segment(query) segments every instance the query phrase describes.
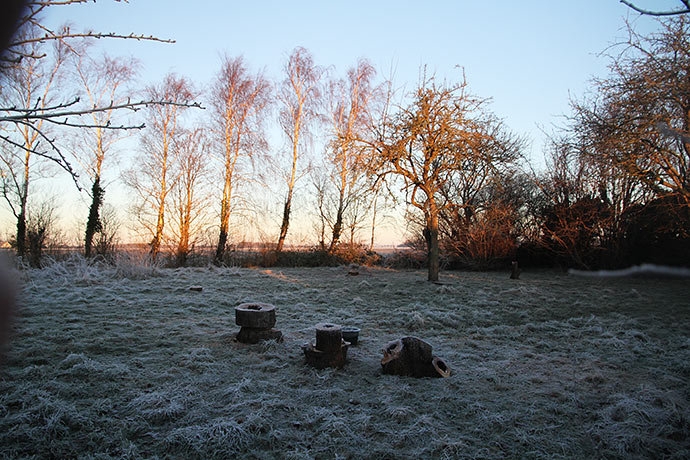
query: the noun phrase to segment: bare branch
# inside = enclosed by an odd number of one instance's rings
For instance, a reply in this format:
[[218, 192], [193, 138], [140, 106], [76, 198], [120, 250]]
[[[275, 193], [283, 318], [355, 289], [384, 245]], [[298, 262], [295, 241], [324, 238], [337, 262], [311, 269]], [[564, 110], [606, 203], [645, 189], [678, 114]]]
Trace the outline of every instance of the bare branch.
[[[66, 123], [55, 121], [55, 119], [72, 116], [80, 116], [113, 110], [126, 109], [134, 111], [138, 111], [141, 107], [146, 107], [154, 105], [170, 105], [180, 107], [205, 109], [200, 103], [196, 102], [191, 103], [187, 102], [161, 101], [148, 100], [144, 101], [130, 102], [119, 104], [112, 104], [102, 107], [94, 107], [89, 109], [51, 112], [51, 108], [37, 109], [0, 108], [0, 111], [7, 111], [24, 112], [18, 115], [0, 117], [0, 123], [5, 122], [15, 122], [33, 120], [45, 120], [53, 123], [67, 125]], [[55, 108], [64, 108], [70, 106], [79, 101], [78, 99], [72, 102], [58, 105]], [[123, 129], [113, 126], [99, 126], [101, 127], [115, 129]], [[83, 124], [73, 125], [79, 127], [90, 127], [87, 125]], [[131, 127], [126, 129], [133, 129]]]
[[624, 0], [620, 0], [620, 2], [637, 12], [644, 15], [655, 16], [670, 16], [677, 15], [686, 14], [690, 13], [690, 0], [679, 0], [685, 7], [677, 10], [665, 11], [654, 11], [643, 9], [637, 6], [630, 1]]
[[81, 33], [46, 33], [46, 35], [39, 37], [18, 40], [8, 45], [8, 49], [9, 53], [20, 54], [11, 48], [14, 47], [36, 42], [42, 43], [51, 40], [63, 40], [77, 38], [86, 38], [101, 39], [105, 38], [126, 39], [131, 39], [139, 41], [143, 40], [148, 41], [153, 41], [165, 43], [175, 43], [175, 40], [169, 39], [163, 39], [150, 35], [139, 35], [132, 33], [128, 34], [106, 33], [89, 32]]

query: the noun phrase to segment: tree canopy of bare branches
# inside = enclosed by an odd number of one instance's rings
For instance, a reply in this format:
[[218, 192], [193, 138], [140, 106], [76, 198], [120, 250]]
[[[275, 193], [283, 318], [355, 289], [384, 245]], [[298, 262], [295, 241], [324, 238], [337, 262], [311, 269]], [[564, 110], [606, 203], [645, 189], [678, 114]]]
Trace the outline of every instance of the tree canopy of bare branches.
[[194, 96], [190, 83], [182, 77], [169, 73], [159, 85], [152, 85], [147, 88], [147, 96], [153, 100], [172, 100], [173, 104], [155, 104], [147, 107], [147, 117], [149, 124], [141, 134], [142, 145], [136, 168], [130, 171], [127, 177], [127, 182], [138, 194], [140, 199], [137, 213], [137, 217], [151, 239], [149, 244], [151, 257], [155, 260], [159, 253], [163, 240], [168, 196], [179, 178], [176, 168], [181, 130], [179, 113], [187, 107], [184, 102], [191, 100]]
[[287, 191], [283, 207], [283, 213], [279, 236], [276, 248], [277, 253], [282, 250], [289, 227], [295, 185], [300, 176], [299, 165], [300, 158], [304, 156], [310, 128], [312, 123], [320, 117], [319, 110], [323, 95], [321, 80], [325, 70], [315, 64], [311, 55], [306, 49], [298, 47], [293, 50], [286, 63], [284, 69], [285, 77], [280, 86], [277, 97], [280, 104], [279, 123], [288, 141], [289, 149], [289, 167], [285, 180]]
[[371, 154], [369, 166], [381, 178], [401, 178], [408, 203], [422, 213], [425, 239], [427, 244], [429, 270], [428, 281], [439, 281], [439, 217], [442, 212], [455, 206], [454, 199], [458, 192], [453, 190], [459, 179], [458, 175], [469, 174], [473, 176], [471, 180], [482, 180], [481, 171], [498, 167], [499, 160], [504, 157], [515, 157], [517, 144], [505, 143], [498, 135], [500, 125], [484, 111], [485, 100], [470, 94], [465, 81], [457, 84], [437, 84], [434, 80], [424, 78], [414, 93], [412, 102], [387, 119], [378, 127], [375, 140], [370, 144]]
[[333, 136], [327, 147], [325, 162], [328, 169], [326, 180], [322, 182], [318, 191], [320, 216], [331, 232], [331, 239], [328, 249], [332, 253], [339, 242], [349, 213], [351, 218], [350, 225], [357, 226], [365, 213], [362, 208], [369, 208], [368, 203], [363, 203], [369, 196], [364, 158], [356, 145], [356, 140], [365, 136], [370, 132], [374, 122], [375, 111], [382, 101], [383, 87], [374, 85], [376, 71], [368, 61], [360, 59], [355, 67], [348, 70], [346, 79], [334, 79], [329, 84], [327, 93], [330, 130]]
[[[231, 211], [236, 189], [241, 181], [243, 173], [247, 174], [251, 162], [255, 155], [266, 150], [267, 146], [263, 133], [263, 122], [266, 110], [271, 102], [271, 87], [266, 78], [260, 73], [253, 75], [248, 71], [241, 57], [231, 59], [226, 56], [222, 60], [221, 68], [216, 77], [212, 87], [211, 93], [214, 120], [213, 124], [221, 158], [221, 179], [223, 187], [220, 203], [220, 231], [214, 261], [218, 264], [222, 263], [225, 252]], [[244, 181], [249, 180], [245, 174]]]
[[660, 23], [662, 31], [642, 38], [631, 29], [630, 39], [622, 53], [611, 58], [611, 76], [595, 80], [596, 94], [589, 100], [574, 103], [574, 118], [576, 129], [585, 134], [580, 139], [592, 157], [604, 160], [609, 167], [613, 166], [622, 174], [633, 175], [637, 183], [649, 188], [657, 197], [674, 196], [686, 206], [690, 206], [690, 96], [690, 85], [688, 78], [690, 74], [690, 19], [686, 16], [679, 16]]

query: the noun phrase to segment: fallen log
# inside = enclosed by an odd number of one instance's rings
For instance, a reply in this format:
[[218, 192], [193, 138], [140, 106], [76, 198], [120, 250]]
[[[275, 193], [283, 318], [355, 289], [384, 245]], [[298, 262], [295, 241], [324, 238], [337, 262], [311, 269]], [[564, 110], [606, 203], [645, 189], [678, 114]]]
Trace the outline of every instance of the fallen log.
[[432, 348], [430, 344], [416, 337], [403, 337], [401, 339], [388, 343], [383, 351], [384, 356], [381, 362], [384, 374], [418, 377], [448, 377], [450, 374], [450, 368], [446, 362], [440, 358], [432, 355]]

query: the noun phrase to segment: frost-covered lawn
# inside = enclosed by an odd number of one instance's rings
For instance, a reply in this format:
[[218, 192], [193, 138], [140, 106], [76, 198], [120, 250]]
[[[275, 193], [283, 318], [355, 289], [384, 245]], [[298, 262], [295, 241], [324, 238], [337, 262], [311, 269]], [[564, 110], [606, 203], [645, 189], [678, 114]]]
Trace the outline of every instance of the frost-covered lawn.
[[[505, 273], [443, 273], [444, 286], [426, 283], [425, 273], [362, 268], [359, 276], [347, 276], [347, 268], [272, 269], [198, 268], [167, 270], [96, 268], [74, 260], [23, 273], [23, 300], [12, 345], [0, 370], [0, 458], [159, 458], [201, 459], [274, 458], [364, 459], [485, 458], [690, 458], [690, 282], [682, 280], [576, 278], [554, 272], [526, 272], [515, 282]], [[453, 369], [450, 379], [416, 379], [381, 375], [381, 350], [387, 341], [414, 334], [428, 341]], [[305, 365], [300, 345], [314, 337], [314, 324], [325, 320], [362, 327], [359, 346], [350, 349], [348, 365], [342, 370], [315, 371]], [[246, 346], [235, 342], [234, 306], [248, 300], [275, 304], [285, 341]], [[203, 292], [188, 291], [191, 285], [203, 285]]]

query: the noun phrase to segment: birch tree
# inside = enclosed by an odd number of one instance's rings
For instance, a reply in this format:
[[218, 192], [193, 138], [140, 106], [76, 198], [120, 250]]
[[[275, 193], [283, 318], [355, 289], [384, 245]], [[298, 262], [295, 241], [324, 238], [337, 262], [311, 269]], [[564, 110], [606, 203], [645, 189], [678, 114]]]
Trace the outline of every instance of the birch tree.
[[175, 168], [178, 153], [179, 127], [181, 112], [186, 108], [185, 103], [194, 97], [190, 84], [185, 79], [169, 73], [161, 83], [146, 88], [146, 94], [149, 99], [171, 102], [168, 104], [154, 104], [146, 107], [145, 114], [148, 123], [141, 136], [141, 152], [136, 161], [137, 167], [126, 174], [125, 181], [138, 193], [139, 201], [134, 213], [146, 234], [150, 236], [149, 251], [153, 260], [157, 259], [163, 239], [168, 196], [178, 178]]
[[[27, 210], [36, 161], [41, 158], [53, 159], [50, 155], [45, 153], [44, 145], [51, 149], [55, 142], [44, 125], [48, 123], [41, 117], [52, 105], [56, 91], [57, 81], [68, 56], [68, 50], [60, 41], [48, 46], [30, 39], [37, 33], [34, 29], [21, 32], [28, 43], [21, 48], [21, 52], [27, 55], [43, 55], [44, 59], [24, 59], [6, 64], [0, 73], [0, 94], [1, 104], [0, 113], [10, 117], [17, 113], [34, 113], [36, 117], [9, 124], [8, 129], [0, 131], [0, 139], [2, 143], [0, 150], [0, 173], [2, 177], [2, 195], [16, 219], [16, 248], [18, 257], [24, 256], [26, 251], [26, 234]], [[71, 174], [75, 174], [69, 163], [61, 156], [58, 163]]]
[[110, 159], [115, 143], [124, 137], [126, 131], [110, 129], [118, 112], [111, 106], [125, 103], [130, 99], [126, 86], [136, 75], [138, 64], [134, 59], [115, 58], [104, 55], [96, 59], [89, 55], [88, 43], [85, 45], [74, 60], [74, 74], [81, 87], [85, 107], [112, 107], [103, 111], [96, 111], [88, 114], [91, 127], [80, 130], [75, 147], [75, 155], [82, 168], [87, 174], [90, 181], [90, 204], [84, 239], [84, 251], [86, 258], [91, 256], [94, 235], [102, 230], [100, 215], [105, 189], [102, 180], [104, 163]]
[[216, 264], [221, 264], [225, 253], [232, 205], [240, 182], [247, 179], [242, 173], [247, 173], [256, 154], [266, 150], [266, 143], [263, 133], [263, 121], [271, 99], [271, 87], [266, 78], [260, 73], [253, 75], [248, 71], [241, 57], [231, 59], [226, 56], [222, 60], [221, 68], [214, 81], [211, 93], [214, 120], [213, 124], [221, 155], [221, 179], [223, 187], [220, 203], [220, 231], [214, 259]]
[[289, 227], [295, 185], [300, 176], [300, 162], [304, 160], [306, 145], [312, 125], [319, 117], [319, 111], [323, 95], [320, 84], [324, 69], [315, 65], [312, 56], [306, 49], [299, 47], [294, 49], [284, 67], [285, 77], [278, 91], [278, 99], [281, 106], [279, 114], [280, 125], [288, 141], [289, 153], [289, 165], [285, 180], [287, 188], [284, 204], [279, 236], [276, 248], [277, 253], [282, 251]]
[[173, 175], [177, 178], [172, 193], [171, 220], [172, 250], [177, 266], [185, 266], [194, 248], [196, 239], [206, 222], [204, 211], [208, 204], [208, 195], [205, 191], [204, 183], [209, 171], [208, 161], [210, 156], [210, 146], [205, 133], [201, 128], [190, 130], [179, 133], [177, 144], [178, 160], [176, 164], [177, 172]]
[[[354, 223], [356, 227], [359, 222], [344, 222], [348, 214], [362, 218], [363, 203], [357, 203], [368, 197], [366, 176], [361, 153], [356, 146], [356, 139], [361, 138], [372, 128], [374, 105], [382, 95], [381, 88], [374, 85], [375, 70], [371, 64], [362, 58], [356, 66], [348, 70], [346, 79], [330, 81], [328, 92], [330, 127], [332, 139], [328, 146], [327, 160], [331, 167], [331, 182], [335, 191], [330, 210], [322, 209], [321, 214], [328, 223], [331, 231], [331, 240], [328, 250], [333, 253], [341, 237], [344, 227]], [[350, 213], [352, 207], [357, 207], [360, 212]]]

